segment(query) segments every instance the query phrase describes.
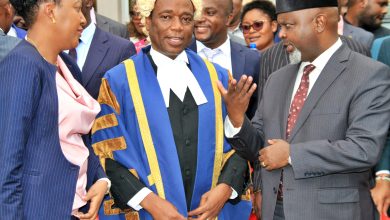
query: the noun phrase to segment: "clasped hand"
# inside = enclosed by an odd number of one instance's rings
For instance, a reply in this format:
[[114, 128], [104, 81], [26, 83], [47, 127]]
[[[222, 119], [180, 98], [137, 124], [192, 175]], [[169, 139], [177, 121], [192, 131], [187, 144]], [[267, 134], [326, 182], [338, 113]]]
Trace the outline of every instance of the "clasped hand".
[[[192, 211], [188, 213], [189, 219], [194, 219], [201, 220], [212, 219], [218, 216], [220, 211], [232, 193], [232, 189], [227, 184], [221, 183], [203, 195], [200, 202], [199, 207]], [[141, 202], [141, 206], [144, 208], [152, 215], [153, 219], [162, 220], [185, 220], [186, 218], [178, 212], [177, 208], [172, 204], [153, 193], [151, 193]]]
[[258, 158], [262, 167], [269, 171], [277, 169], [284, 167], [288, 165], [288, 160], [290, 153], [290, 147], [289, 143], [283, 140], [279, 139], [271, 139], [273, 140], [268, 140], [268, 144], [270, 144], [269, 146], [265, 147], [259, 151], [259, 156]]

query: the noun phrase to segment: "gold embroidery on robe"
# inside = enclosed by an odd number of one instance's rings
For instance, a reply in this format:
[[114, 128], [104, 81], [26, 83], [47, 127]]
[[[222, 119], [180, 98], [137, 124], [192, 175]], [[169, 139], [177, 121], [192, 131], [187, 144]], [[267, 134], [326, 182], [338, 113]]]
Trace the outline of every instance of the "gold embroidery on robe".
[[112, 127], [114, 127], [118, 126], [118, 122], [115, 114], [113, 113], [111, 114], [105, 115], [98, 118], [95, 121], [92, 128], [92, 135], [96, 132], [100, 130]]
[[120, 114], [120, 106], [118, 102], [114, 93], [112, 92], [108, 82], [107, 79], [103, 78], [102, 81], [102, 83], [99, 92], [98, 102], [101, 104], [105, 104], [109, 106], [115, 110], [117, 114]]
[[102, 166], [105, 170], [105, 159], [108, 158], [114, 159], [113, 156], [113, 152], [119, 150], [125, 150], [127, 147], [124, 137], [119, 137], [117, 138], [109, 139], [93, 144], [92, 146], [96, 155], [99, 157]]
[[122, 210], [118, 208], [112, 208], [114, 201], [115, 200], [112, 199], [104, 201], [104, 214], [108, 216], [111, 215], [113, 215], [124, 214], [126, 220], [139, 220], [139, 216], [138, 212], [134, 211], [130, 209]]

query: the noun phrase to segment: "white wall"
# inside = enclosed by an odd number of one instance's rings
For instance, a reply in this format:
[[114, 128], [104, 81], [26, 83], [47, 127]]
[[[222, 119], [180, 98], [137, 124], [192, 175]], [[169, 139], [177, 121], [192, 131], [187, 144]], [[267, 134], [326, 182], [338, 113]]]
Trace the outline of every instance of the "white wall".
[[97, 0], [97, 9], [98, 13], [108, 17], [112, 19], [125, 24], [129, 21], [129, 10], [128, 8], [129, 0]]

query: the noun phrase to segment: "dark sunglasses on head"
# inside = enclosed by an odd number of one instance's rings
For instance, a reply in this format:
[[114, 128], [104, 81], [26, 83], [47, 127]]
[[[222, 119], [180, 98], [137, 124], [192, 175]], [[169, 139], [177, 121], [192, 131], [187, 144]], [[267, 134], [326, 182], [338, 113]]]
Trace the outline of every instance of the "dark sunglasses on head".
[[263, 28], [264, 24], [265, 21], [256, 21], [252, 24], [241, 24], [240, 27], [241, 31], [246, 34], [247, 33], [249, 33], [251, 28], [252, 28], [256, 31], [260, 31]]

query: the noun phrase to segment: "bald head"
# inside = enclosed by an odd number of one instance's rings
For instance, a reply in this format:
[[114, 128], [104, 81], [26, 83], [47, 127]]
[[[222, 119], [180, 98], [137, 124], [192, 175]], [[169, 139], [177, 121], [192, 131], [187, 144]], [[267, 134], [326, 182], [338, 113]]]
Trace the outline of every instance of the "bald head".
[[218, 1], [222, 1], [223, 3], [224, 6], [225, 4], [225, 11], [228, 16], [230, 14], [233, 13], [233, 8], [234, 10], [233, 4], [233, 0], [215, 0]]
[[232, 0], [232, 8], [233, 6], [232, 13], [232, 19], [230, 23], [230, 25], [233, 25], [239, 23], [242, 7], [242, 0]]

